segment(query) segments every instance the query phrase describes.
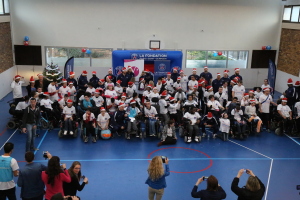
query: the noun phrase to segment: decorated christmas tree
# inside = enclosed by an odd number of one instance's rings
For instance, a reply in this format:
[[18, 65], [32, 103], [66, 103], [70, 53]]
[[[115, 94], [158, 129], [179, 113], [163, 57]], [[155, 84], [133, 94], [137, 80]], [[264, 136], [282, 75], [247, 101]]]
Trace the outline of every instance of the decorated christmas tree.
[[53, 79], [56, 79], [58, 83], [60, 83], [63, 77], [63, 75], [58, 66], [59, 65], [53, 65], [52, 61], [50, 66], [49, 63], [45, 69], [44, 69], [43, 73], [44, 77], [46, 77], [48, 81], [53, 81]]

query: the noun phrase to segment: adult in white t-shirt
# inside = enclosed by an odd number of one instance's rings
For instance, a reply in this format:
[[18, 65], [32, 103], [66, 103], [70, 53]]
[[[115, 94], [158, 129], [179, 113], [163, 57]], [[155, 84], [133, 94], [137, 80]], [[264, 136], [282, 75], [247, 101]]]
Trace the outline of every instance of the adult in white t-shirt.
[[188, 113], [187, 111], [184, 115], [184, 118], [189, 121], [188, 126], [188, 139], [187, 141], [188, 143], [191, 142], [191, 138], [194, 132], [195, 134], [195, 141], [198, 142], [199, 142], [199, 130], [200, 116], [198, 112], [196, 112], [197, 110], [197, 108], [192, 108]]
[[56, 88], [56, 84], [57, 84], [56, 80], [53, 80], [48, 86], [48, 91], [50, 96], [50, 100], [54, 102], [57, 101], [58, 101], [59, 96], [58, 95], [58, 90]]
[[239, 80], [237, 85], [235, 85], [232, 89], [232, 97], [237, 97], [239, 102], [240, 100], [241, 102], [241, 100], [243, 97], [245, 92], [245, 88], [242, 84], [242, 82], [243, 81]]
[[270, 104], [277, 106], [277, 104], [273, 102], [272, 96], [270, 94], [270, 89], [268, 88], [264, 88], [263, 92], [264, 93], [260, 95], [259, 100], [259, 111], [261, 114], [261, 118], [263, 122], [263, 123], [266, 127], [268, 132], [270, 132], [269, 128], [270, 126]]
[[292, 116], [292, 112], [290, 108], [287, 104], [287, 100], [288, 100], [287, 98], [283, 98], [281, 104], [280, 103], [277, 107], [278, 114], [279, 113], [283, 120], [283, 132], [284, 134], [288, 133], [292, 126], [291, 125]]
[[191, 77], [191, 81], [190, 79], [188, 83], [189, 90], [193, 90], [193, 89], [195, 85], [198, 89], [198, 81], [194, 78], [196, 77], [192, 75]]

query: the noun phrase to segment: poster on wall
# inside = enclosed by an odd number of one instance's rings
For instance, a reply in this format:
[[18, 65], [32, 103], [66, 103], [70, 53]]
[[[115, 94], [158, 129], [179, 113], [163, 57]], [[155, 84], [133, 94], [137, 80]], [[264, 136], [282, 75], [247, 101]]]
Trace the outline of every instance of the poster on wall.
[[154, 80], [156, 84], [158, 78], [161, 77], [165, 77], [167, 76], [167, 72], [170, 72], [170, 60], [155, 60], [154, 63]]
[[124, 62], [124, 67], [128, 68], [129, 66], [131, 67], [134, 74], [136, 78], [135, 77], [135, 81], [138, 81], [138, 79], [141, 75], [141, 74], [144, 69], [144, 60], [141, 59], [137, 60], [129, 59], [125, 59]]

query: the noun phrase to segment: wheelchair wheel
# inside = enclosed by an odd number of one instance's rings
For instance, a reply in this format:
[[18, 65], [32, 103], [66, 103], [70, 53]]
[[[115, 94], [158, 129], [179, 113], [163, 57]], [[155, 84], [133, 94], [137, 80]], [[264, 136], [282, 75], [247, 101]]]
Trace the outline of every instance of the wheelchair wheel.
[[54, 128], [53, 123], [52, 125], [51, 121], [48, 127], [49, 130], [53, 130]]
[[179, 135], [180, 137], [184, 137], [184, 130], [182, 126], [180, 126], [179, 129]]
[[282, 136], [282, 131], [280, 127], [275, 129], [275, 134], [280, 136], [281, 134]]
[[16, 124], [15, 121], [12, 120], [7, 123], [7, 128], [11, 129], [15, 129], [16, 128]]
[[49, 125], [48, 122], [47, 122], [44, 120], [42, 120], [41, 123], [41, 127], [44, 129], [48, 129]]
[[58, 132], [58, 136], [60, 139], [63, 135], [63, 132], [64, 131], [60, 130]]
[[77, 138], [78, 134], [78, 130], [77, 128], [74, 132], [73, 137], [76, 138]]
[[184, 136], [184, 142], [187, 142], [188, 138], [188, 136]]
[[271, 121], [270, 126], [270, 130], [275, 131], [277, 127], [277, 123], [275, 121]]

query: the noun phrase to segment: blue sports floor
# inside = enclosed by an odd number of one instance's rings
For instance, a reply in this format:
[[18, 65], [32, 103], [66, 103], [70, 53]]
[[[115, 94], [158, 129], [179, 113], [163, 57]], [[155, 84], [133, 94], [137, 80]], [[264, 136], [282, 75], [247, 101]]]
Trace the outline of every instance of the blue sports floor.
[[[42, 157], [42, 151], [49, 151], [53, 155], [58, 155], [68, 168], [73, 161], [80, 161], [82, 165], [82, 174], [89, 178], [89, 184], [81, 191], [76, 194], [84, 200], [94, 200], [98, 199], [111, 200], [120, 199], [143, 200], [147, 199], [147, 187], [144, 183], [147, 177], [148, 160], [156, 155], [164, 155], [168, 157], [171, 173], [167, 180], [167, 185], [163, 199], [168, 200], [186, 200], [193, 199], [190, 194], [193, 186], [199, 177], [212, 175], [216, 176], [227, 194], [227, 199], [232, 200], [237, 198], [230, 188], [231, 182], [241, 168], [251, 169], [262, 181], [266, 187], [266, 192], [263, 199], [274, 200], [295, 200], [300, 198], [299, 193], [296, 189], [296, 185], [300, 185], [300, 139], [283, 136], [278, 136], [273, 133], [264, 132], [258, 137], [251, 136], [246, 141], [232, 140], [224, 142], [219, 139], [203, 139], [201, 143], [195, 143], [187, 144], [180, 137], [176, 145], [156, 147], [158, 140], [153, 138], [140, 139], [135, 137], [128, 141], [123, 137], [118, 137], [106, 141], [100, 140], [95, 143], [84, 144], [80, 138], [67, 137], [59, 139], [57, 134], [58, 130], [47, 131], [41, 129], [40, 136], [36, 140], [36, 145], [40, 150], [36, 152], [36, 162], [48, 163]], [[6, 130], [6, 124], [10, 117], [8, 111], [9, 107], [6, 102], [12, 98], [11, 93], [0, 102], [0, 150], [3, 155], [2, 145], [7, 141], [13, 142], [16, 146], [12, 156], [18, 160], [20, 168], [25, 165], [24, 159], [26, 135], [14, 130]], [[240, 186], [244, 186], [248, 175], [244, 174], [240, 181]], [[199, 185], [199, 189], [207, 188], [205, 182]], [[21, 189], [17, 188], [17, 197]]]

